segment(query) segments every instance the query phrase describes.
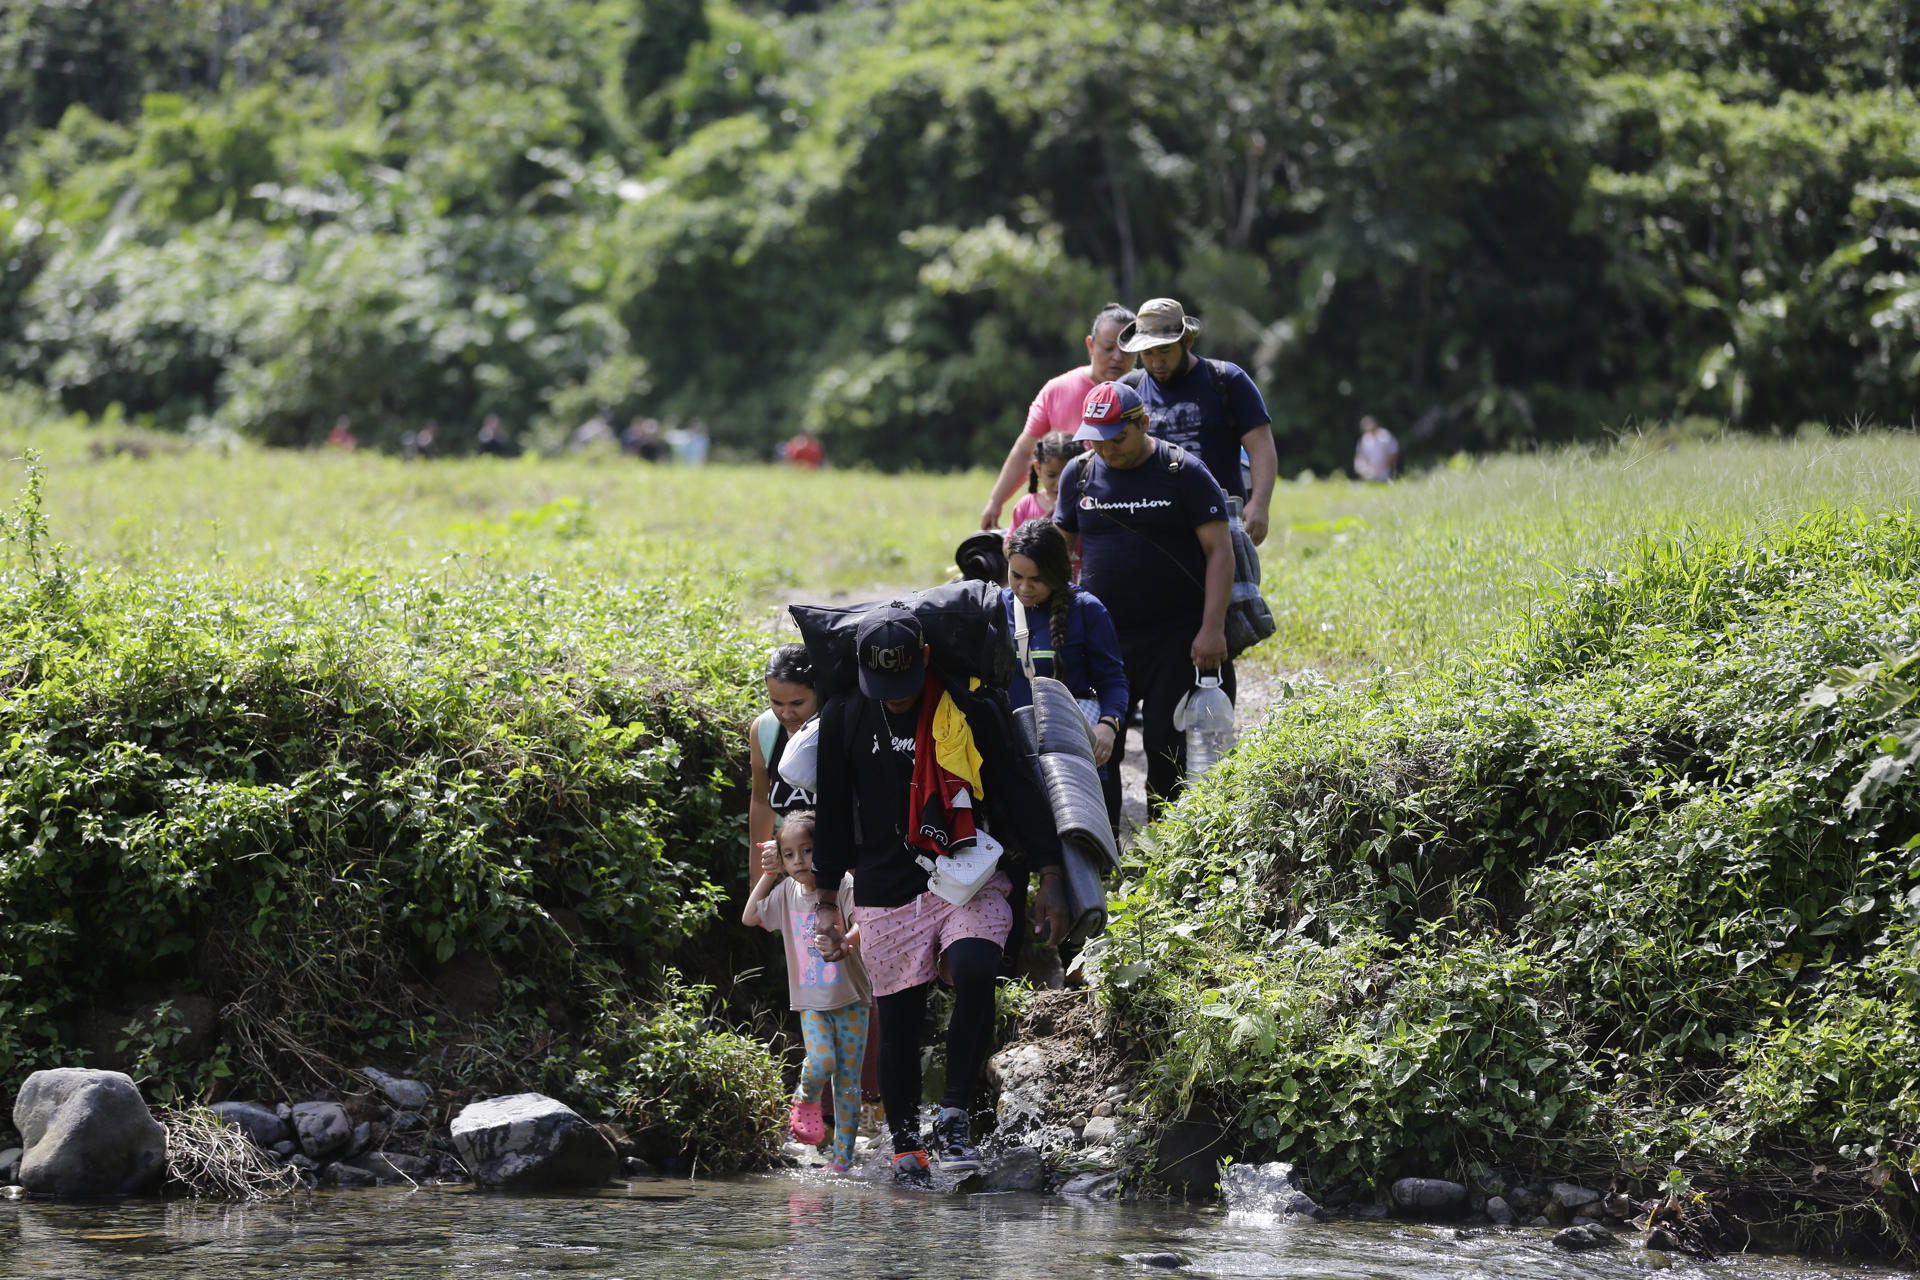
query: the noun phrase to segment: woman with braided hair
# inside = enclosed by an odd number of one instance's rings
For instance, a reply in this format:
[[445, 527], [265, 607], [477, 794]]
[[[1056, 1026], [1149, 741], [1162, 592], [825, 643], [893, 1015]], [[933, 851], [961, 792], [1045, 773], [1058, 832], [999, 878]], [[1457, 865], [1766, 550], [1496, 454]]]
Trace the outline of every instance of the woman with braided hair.
[[[1017, 629], [1016, 609], [1024, 610], [1029, 635], [1027, 648], [1036, 674], [1058, 679], [1081, 701], [1094, 731], [1096, 763], [1104, 770], [1121, 731], [1129, 702], [1129, 691], [1116, 630], [1104, 605], [1096, 597], [1073, 583], [1067, 538], [1051, 520], [1035, 518], [1015, 528], [1008, 538], [1009, 585], [1002, 593], [1010, 624]], [[1007, 694], [1015, 710], [1032, 702], [1032, 691], [1024, 669], [1016, 669]], [[1109, 787], [1109, 817], [1118, 831], [1116, 789]]]

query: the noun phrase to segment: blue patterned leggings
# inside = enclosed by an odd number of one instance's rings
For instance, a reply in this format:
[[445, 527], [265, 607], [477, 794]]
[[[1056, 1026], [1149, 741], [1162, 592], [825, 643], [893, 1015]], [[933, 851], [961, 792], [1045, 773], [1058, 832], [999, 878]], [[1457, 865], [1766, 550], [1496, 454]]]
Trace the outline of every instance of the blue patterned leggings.
[[834, 1092], [835, 1130], [832, 1145], [833, 1161], [851, 1167], [860, 1114], [860, 1075], [869, 1028], [869, 1011], [867, 1005], [855, 1004], [829, 1011], [800, 1010], [806, 1057], [796, 1096], [803, 1100], [817, 1099], [830, 1079]]

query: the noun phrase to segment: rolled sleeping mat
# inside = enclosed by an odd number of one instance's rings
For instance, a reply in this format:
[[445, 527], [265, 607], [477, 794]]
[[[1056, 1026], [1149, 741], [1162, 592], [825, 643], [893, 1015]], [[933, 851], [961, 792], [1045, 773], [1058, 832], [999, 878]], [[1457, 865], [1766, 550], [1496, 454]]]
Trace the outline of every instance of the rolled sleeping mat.
[[1014, 710], [1013, 715], [1023, 744], [1029, 753], [1037, 755], [1034, 725], [1034, 708], [1029, 705]]
[[1033, 734], [1036, 752], [1043, 756], [1052, 753], [1071, 754], [1092, 763], [1094, 759], [1094, 741], [1092, 731], [1077, 700], [1064, 684], [1057, 680], [1042, 676], [1030, 681], [1033, 692]]
[[1098, 862], [1100, 853], [1090, 850], [1084, 836], [1073, 833], [1063, 835], [1063, 884], [1071, 923], [1065, 943], [1076, 945], [1104, 932], [1107, 924], [1107, 911], [1104, 884]]
[[1119, 851], [1107, 814], [1104, 795], [1096, 767], [1090, 761], [1071, 754], [1057, 752], [1039, 756], [1039, 764], [1057, 829], [1063, 840], [1073, 837], [1084, 840], [1103, 869], [1118, 870]]

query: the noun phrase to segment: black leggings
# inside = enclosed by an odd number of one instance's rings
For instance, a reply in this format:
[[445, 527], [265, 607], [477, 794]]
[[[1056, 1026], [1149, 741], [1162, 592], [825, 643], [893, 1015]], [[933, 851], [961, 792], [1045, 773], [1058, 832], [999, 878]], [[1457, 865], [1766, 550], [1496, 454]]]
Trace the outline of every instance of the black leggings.
[[[955, 997], [947, 1035], [947, 1076], [942, 1106], [966, 1110], [971, 1102], [978, 1075], [990, 1049], [995, 1008], [995, 983], [1002, 948], [986, 939], [970, 938], [955, 941], [946, 951]], [[879, 1086], [896, 1152], [923, 1149], [919, 1128], [919, 1106], [922, 1090], [921, 1045], [929, 982], [878, 998], [880, 1029]]]

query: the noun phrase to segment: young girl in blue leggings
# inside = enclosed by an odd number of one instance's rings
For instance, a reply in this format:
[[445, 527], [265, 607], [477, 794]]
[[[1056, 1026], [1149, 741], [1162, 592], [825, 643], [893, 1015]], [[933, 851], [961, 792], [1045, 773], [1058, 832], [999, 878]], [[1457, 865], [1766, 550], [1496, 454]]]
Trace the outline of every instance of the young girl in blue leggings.
[[[790, 1111], [790, 1131], [797, 1142], [815, 1146], [826, 1140], [819, 1095], [830, 1079], [834, 1090], [835, 1131], [828, 1169], [843, 1174], [852, 1166], [860, 1111], [860, 1074], [869, 1030], [870, 980], [858, 952], [858, 924], [853, 923], [846, 937], [851, 950], [836, 962], [824, 962], [814, 941], [818, 926], [814, 905], [816, 884], [813, 869], [814, 813], [808, 809], [788, 813], [776, 836], [784, 877], [770, 871], [760, 875], [743, 910], [742, 923], [782, 933], [791, 1008], [800, 1013], [807, 1057]], [[841, 920], [853, 919], [852, 877], [844, 878], [838, 893]]]

